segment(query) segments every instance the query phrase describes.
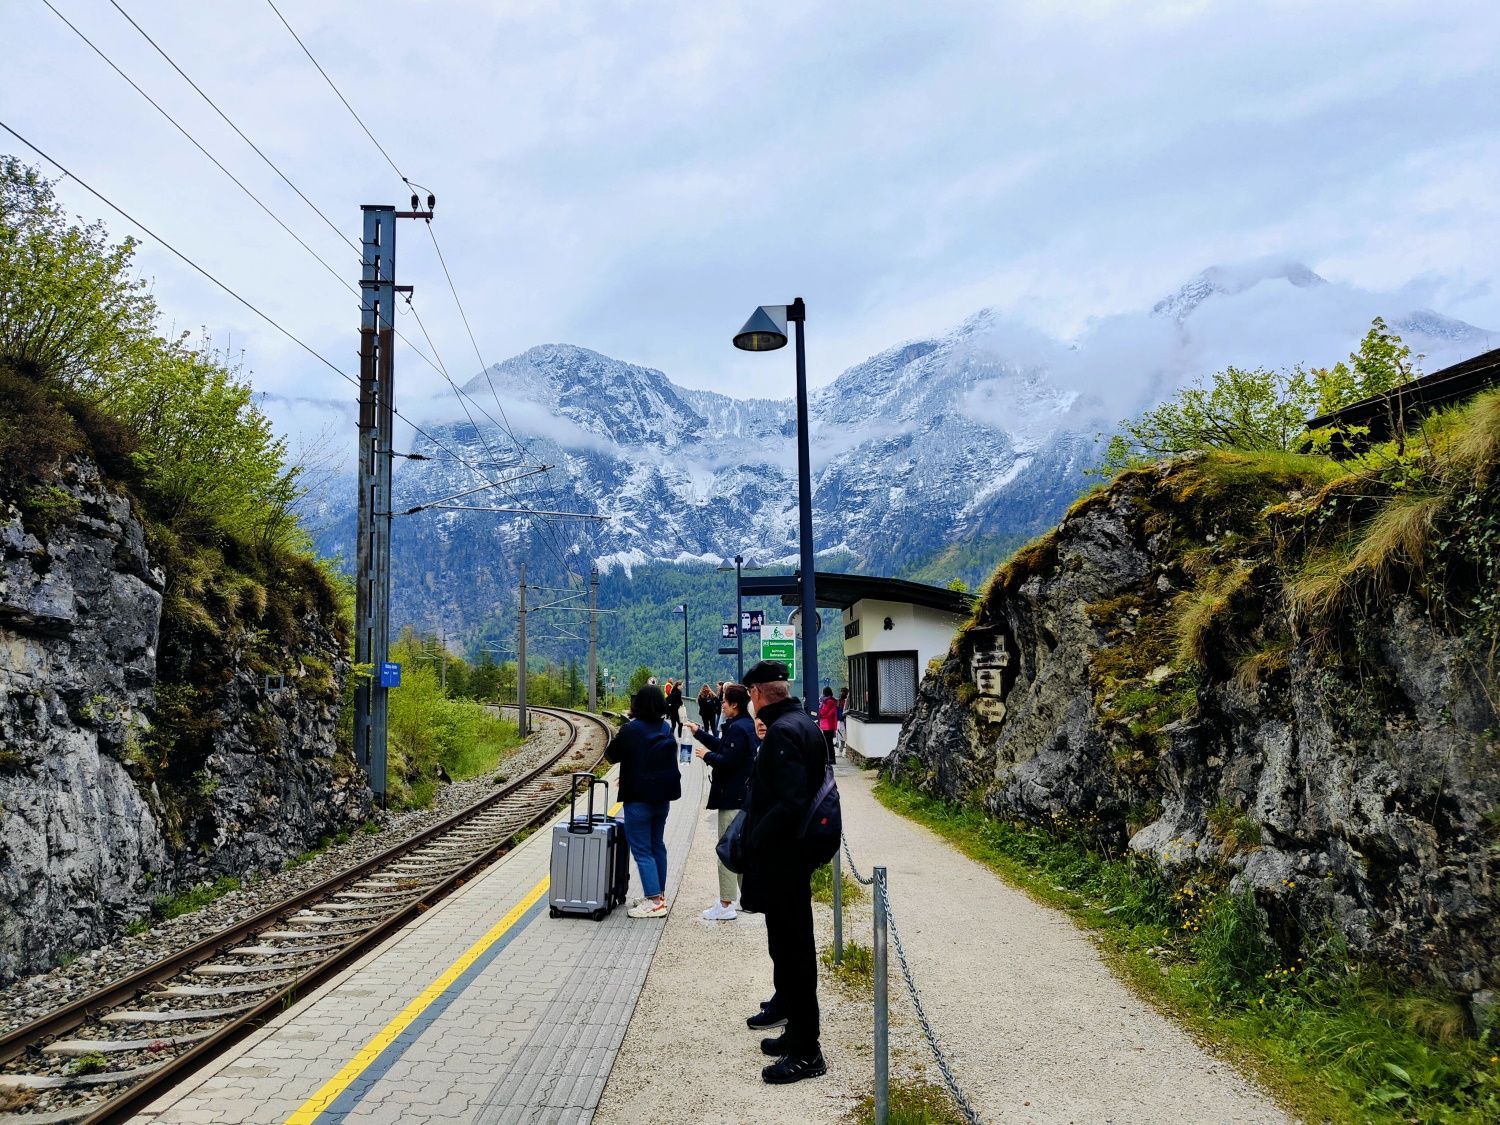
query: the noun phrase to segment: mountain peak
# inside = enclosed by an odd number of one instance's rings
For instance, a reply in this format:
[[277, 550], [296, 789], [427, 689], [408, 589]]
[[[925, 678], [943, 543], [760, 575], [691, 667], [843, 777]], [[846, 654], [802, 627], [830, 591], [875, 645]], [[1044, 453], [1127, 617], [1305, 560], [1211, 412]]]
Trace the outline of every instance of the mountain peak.
[[1243, 292], [1263, 282], [1281, 280], [1301, 289], [1327, 284], [1324, 278], [1299, 261], [1277, 258], [1263, 258], [1233, 265], [1216, 265], [1206, 268], [1171, 295], [1157, 302], [1152, 308], [1152, 313], [1181, 321], [1188, 316], [1205, 300], [1216, 295], [1231, 295]]

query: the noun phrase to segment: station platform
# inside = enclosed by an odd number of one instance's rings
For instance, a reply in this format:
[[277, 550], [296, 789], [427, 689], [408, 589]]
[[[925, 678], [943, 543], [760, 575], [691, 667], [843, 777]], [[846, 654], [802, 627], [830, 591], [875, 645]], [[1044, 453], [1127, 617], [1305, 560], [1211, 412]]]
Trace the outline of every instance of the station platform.
[[[429, 913], [132, 1119], [141, 1123], [240, 1123], [425, 1122], [540, 1123], [587, 1122], [593, 1117], [662, 934], [662, 921], [629, 919], [622, 907], [602, 921], [547, 916], [550, 823]], [[669, 901], [675, 896], [695, 827], [694, 815], [673, 815], [667, 827]], [[683, 768], [683, 796], [673, 809], [701, 809], [708, 772], [697, 758]], [[640, 895], [639, 875], [632, 869], [632, 900]]]

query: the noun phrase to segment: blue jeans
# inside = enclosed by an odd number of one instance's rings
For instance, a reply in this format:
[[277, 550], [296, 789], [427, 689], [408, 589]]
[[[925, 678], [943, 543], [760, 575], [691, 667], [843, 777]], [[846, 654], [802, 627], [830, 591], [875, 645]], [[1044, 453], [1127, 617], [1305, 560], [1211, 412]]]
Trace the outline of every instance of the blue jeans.
[[664, 893], [667, 874], [667, 851], [664, 841], [664, 834], [670, 803], [625, 802], [623, 806], [624, 831], [627, 842], [640, 874], [644, 897], [653, 898]]

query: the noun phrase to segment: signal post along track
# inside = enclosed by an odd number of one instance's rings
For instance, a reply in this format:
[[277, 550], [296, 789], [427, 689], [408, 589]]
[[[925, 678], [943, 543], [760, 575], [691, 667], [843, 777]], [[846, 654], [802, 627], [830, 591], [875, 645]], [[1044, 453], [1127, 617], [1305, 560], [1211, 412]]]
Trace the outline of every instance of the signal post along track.
[[[551, 833], [544, 828], [388, 942], [138, 1115], [137, 1122], [186, 1123], [385, 1121], [588, 1121], [599, 1100], [661, 935], [661, 923], [628, 919], [621, 908], [602, 921], [547, 916]], [[705, 767], [696, 759], [684, 768], [683, 796], [668, 824], [670, 898], [681, 876], [704, 783]]]

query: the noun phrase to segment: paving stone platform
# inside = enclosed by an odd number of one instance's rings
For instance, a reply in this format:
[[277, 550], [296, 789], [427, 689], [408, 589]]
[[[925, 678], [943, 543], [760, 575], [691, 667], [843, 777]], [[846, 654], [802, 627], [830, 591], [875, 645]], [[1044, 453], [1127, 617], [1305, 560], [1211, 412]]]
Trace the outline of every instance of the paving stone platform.
[[[602, 921], [548, 917], [546, 888], [552, 832], [549, 825], [464, 888], [134, 1119], [154, 1123], [264, 1123], [401, 1122], [566, 1123], [591, 1121], [663, 930], [661, 921], [628, 919], [622, 907]], [[704, 794], [706, 769], [697, 758], [683, 768], [683, 795], [668, 820], [669, 900], [676, 894]], [[640, 894], [640, 880], [632, 862], [632, 900]]]

